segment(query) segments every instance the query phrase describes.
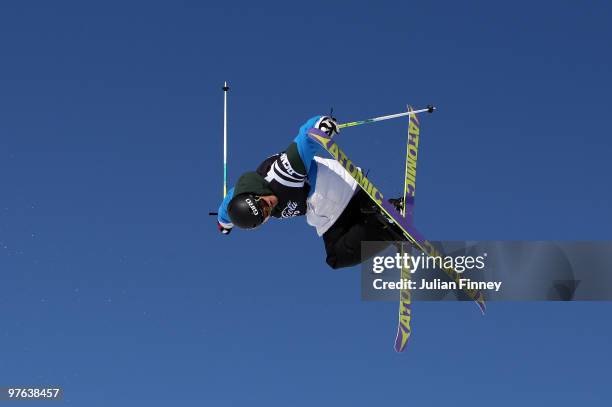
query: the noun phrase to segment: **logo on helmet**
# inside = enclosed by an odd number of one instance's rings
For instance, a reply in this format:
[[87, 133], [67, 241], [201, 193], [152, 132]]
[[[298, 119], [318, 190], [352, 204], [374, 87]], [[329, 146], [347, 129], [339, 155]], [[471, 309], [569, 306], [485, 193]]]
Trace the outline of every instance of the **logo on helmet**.
[[250, 198], [247, 198], [246, 201], [250, 208], [254, 216], [255, 215], [259, 215], [259, 212], [253, 202]]

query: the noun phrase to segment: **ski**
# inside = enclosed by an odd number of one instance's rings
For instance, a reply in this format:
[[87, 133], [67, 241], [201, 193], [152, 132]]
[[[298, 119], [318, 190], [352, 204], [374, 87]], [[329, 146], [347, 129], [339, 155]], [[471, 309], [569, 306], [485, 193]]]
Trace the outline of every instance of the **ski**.
[[[420, 130], [418, 118], [415, 114], [410, 114], [408, 124], [406, 151], [403, 198], [400, 213], [403, 218], [407, 219], [412, 223], [414, 212], [414, 208], [416, 185], [416, 171], [418, 155], [419, 135]], [[411, 334], [411, 294], [409, 288], [405, 288], [400, 290], [397, 331], [394, 346], [395, 352], [401, 352], [405, 349], [408, 340]], [[402, 264], [401, 274], [400, 278], [404, 281], [410, 280], [411, 274], [409, 270]], [[402, 258], [406, 251], [402, 243], [399, 251]], [[408, 105], [408, 111], [413, 112], [412, 107]]]
[[[422, 235], [406, 218], [402, 217], [395, 207], [387, 201], [381, 191], [362, 173], [361, 169], [352, 162], [334, 140], [330, 138], [327, 134], [315, 128], [311, 128], [308, 132], [308, 136], [321, 145], [334, 159], [340, 163], [377, 205], [384, 216], [401, 230], [403, 236], [414, 248], [431, 257], [444, 257], [443, 253]], [[476, 303], [483, 314], [484, 314], [486, 307], [484, 295], [479, 289], [464, 289], [464, 292]], [[459, 274], [451, 267], [446, 267], [442, 269], [451, 279], [459, 284]]]

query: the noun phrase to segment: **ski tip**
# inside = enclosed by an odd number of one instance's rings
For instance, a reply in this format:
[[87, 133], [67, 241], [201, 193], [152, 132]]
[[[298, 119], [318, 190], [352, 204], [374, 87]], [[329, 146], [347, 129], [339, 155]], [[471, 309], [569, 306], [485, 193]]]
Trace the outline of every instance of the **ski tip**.
[[217, 216], [218, 214], [218, 212], [209, 212], [209, 216]]

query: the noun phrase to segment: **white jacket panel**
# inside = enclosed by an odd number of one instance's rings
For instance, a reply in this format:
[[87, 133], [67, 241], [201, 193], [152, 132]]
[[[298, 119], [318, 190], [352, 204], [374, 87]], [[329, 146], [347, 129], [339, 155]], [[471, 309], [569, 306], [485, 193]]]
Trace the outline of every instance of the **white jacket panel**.
[[331, 227], [340, 216], [359, 187], [358, 183], [349, 174], [340, 163], [333, 159], [315, 157], [314, 160], [317, 166], [317, 173], [315, 185], [311, 186], [314, 190], [307, 200], [307, 209], [306, 216], [308, 224], [316, 228], [317, 233], [320, 237]]

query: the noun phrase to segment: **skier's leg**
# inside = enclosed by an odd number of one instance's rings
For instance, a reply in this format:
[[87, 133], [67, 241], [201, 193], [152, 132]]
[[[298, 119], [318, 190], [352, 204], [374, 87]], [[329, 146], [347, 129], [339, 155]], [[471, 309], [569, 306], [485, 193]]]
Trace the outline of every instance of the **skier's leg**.
[[[353, 266], [358, 264], [362, 261], [373, 256], [388, 247], [393, 238], [373, 213], [364, 213], [363, 209], [373, 204], [366, 193], [360, 190], [355, 195], [340, 217], [334, 224], [323, 236], [327, 255], [326, 262], [334, 269]], [[366, 252], [361, 251], [361, 241], [379, 242], [367, 244]]]
[[[327, 255], [326, 260], [329, 266], [335, 269], [354, 266], [382, 251], [390, 245], [389, 237], [382, 229], [379, 222], [369, 216], [348, 228], [332, 228], [323, 235]], [[370, 242], [362, 251], [361, 241], [368, 241]]]

